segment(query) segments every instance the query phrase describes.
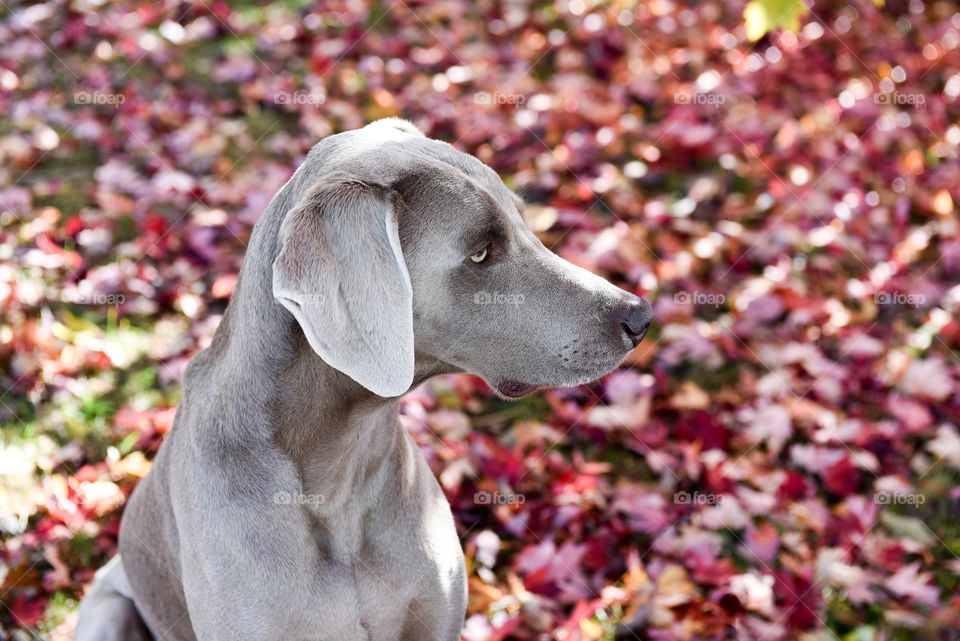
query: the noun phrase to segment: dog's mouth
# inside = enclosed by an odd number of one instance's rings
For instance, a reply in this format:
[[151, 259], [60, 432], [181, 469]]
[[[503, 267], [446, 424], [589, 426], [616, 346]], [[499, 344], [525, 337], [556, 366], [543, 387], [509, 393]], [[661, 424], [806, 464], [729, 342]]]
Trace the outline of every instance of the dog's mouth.
[[511, 398], [520, 398], [534, 391], [539, 388], [539, 386], [515, 381], [502, 381], [497, 386], [498, 391], [504, 396]]

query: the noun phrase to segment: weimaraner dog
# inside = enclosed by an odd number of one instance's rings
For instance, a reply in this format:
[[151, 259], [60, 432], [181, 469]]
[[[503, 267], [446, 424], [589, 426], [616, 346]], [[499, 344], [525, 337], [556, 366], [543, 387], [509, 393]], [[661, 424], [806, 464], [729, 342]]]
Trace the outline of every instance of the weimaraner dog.
[[407, 121], [387, 118], [357, 130], [330, 136], [316, 145], [255, 226], [235, 292], [209, 348], [196, 355], [187, 369], [175, 422], [148, 474], [132, 495], [122, 521], [118, 556], [102, 569], [81, 605], [76, 641], [150, 640], [197, 641], [457, 641], [468, 600], [465, 563], [449, 504], [420, 452], [397, 418], [401, 395], [436, 374], [463, 372], [478, 374], [504, 397], [521, 397], [540, 387], [579, 385], [613, 370], [646, 334], [653, 312], [645, 301], [554, 255], [524, 226], [522, 203], [485, 164], [443, 142], [429, 139]]

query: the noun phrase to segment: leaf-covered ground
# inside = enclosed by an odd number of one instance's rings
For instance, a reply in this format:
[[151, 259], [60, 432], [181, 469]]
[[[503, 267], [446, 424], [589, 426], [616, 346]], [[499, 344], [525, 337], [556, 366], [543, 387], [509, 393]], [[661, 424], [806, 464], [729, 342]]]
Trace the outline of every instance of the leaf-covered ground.
[[815, 1], [795, 32], [775, 30], [755, 42], [748, 39], [743, 0], [587, 2], [281, 2], [272, 4], [53, 0], [44, 3], [0, 2], [0, 539], [0, 639], [67, 638], [76, 602], [95, 570], [113, 554], [122, 506], [170, 427], [185, 363], [208, 342], [228, 301], [253, 223], [318, 138], [395, 114], [485, 160], [530, 202], [530, 223], [556, 252], [655, 302], [656, 327], [624, 368], [593, 385], [504, 404], [472, 376], [438, 379], [405, 398], [403, 416], [450, 498], [468, 557], [471, 600], [463, 637], [469, 641], [547, 639], [956, 639], [960, 628], [960, 322], [960, 162], [960, 12], [950, 1]]

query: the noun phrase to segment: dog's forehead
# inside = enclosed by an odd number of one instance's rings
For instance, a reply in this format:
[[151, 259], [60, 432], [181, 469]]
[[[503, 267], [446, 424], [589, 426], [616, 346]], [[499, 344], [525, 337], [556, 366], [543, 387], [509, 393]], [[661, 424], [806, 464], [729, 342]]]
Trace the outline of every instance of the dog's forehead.
[[334, 143], [324, 153], [324, 164], [357, 174], [359, 178], [389, 183], [396, 182], [415, 172], [449, 180], [457, 174], [467, 179], [502, 203], [518, 211], [522, 209], [523, 201], [507, 188], [495, 171], [473, 156], [457, 149], [448, 143], [426, 137], [409, 123], [398, 119], [385, 119], [371, 124], [363, 128], [342, 133], [326, 139]]
[[346, 173], [360, 180], [392, 188], [399, 193], [408, 206], [400, 217], [400, 235], [405, 244], [421, 245], [457, 244], [457, 239], [470, 233], [473, 228], [499, 226], [521, 234], [526, 228], [522, 215], [523, 201], [510, 190], [493, 170], [478, 159], [445, 142], [428, 138], [404, 121], [392, 119], [377, 122], [360, 129], [325, 138], [314, 152], [318, 176], [331, 172]]
[[426, 178], [425, 184], [428, 189], [445, 192], [446, 196], [459, 204], [457, 210], [469, 218], [475, 218], [479, 221], [492, 217], [501, 218], [506, 225], [522, 224], [523, 201], [506, 186], [495, 171], [476, 158], [453, 147], [447, 143], [424, 138], [418, 146], [422, 156], [414, 169]]

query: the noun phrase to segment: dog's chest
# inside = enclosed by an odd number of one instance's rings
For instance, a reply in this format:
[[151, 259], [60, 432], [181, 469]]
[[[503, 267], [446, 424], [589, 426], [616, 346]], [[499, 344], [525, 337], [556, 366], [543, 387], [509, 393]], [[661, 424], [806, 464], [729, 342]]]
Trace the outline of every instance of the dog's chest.
[[340, 519], [333, 525], [314, 530], [314, 539], [322, 565], [320, 591], [326, 594], [337, 593], [336, 602], [346, 604], [344, 626], [355, 631], [356, 637], [379, 641], [399, 641], [429, 638], [444, 641], [458, 638], [465, 608], [466, 580], [463, 554], [448, 505], [439, 492], [419, 505], [421, 513], [415, 518], [387, 524], [380, 519], [354, 524]]

